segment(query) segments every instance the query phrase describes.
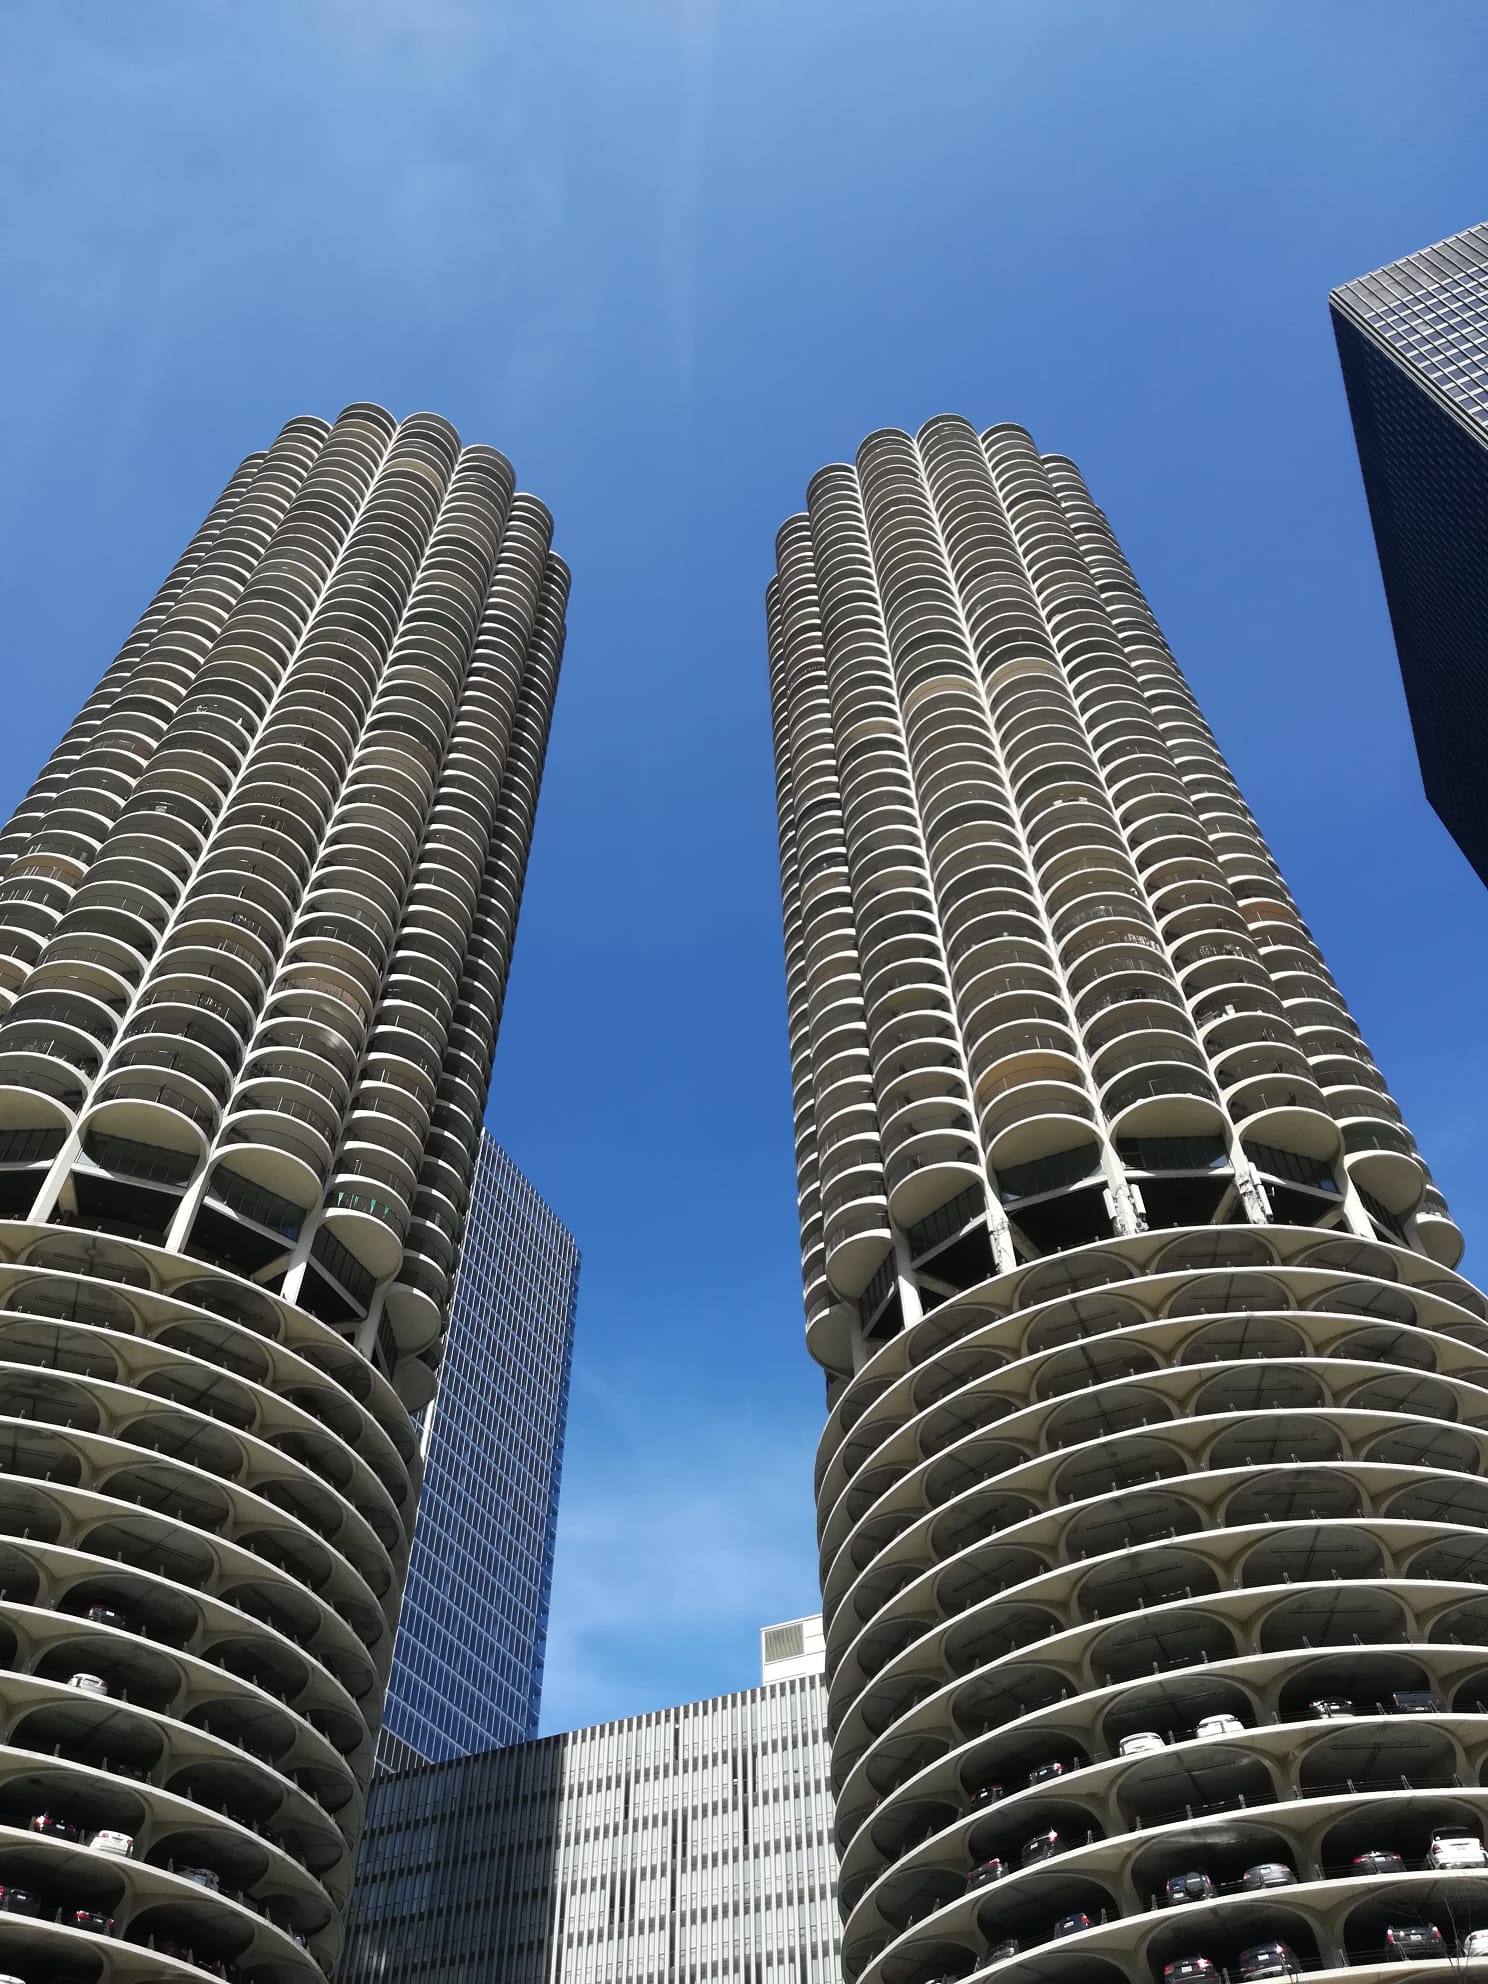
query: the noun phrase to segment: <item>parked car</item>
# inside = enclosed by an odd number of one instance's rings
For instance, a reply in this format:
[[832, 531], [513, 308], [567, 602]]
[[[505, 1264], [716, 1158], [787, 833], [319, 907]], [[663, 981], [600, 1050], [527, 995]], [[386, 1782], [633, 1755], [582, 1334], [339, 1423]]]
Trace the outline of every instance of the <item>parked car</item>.
[[1167, 1740], [1156, 1731], [1140, 1731], [1123, 1738], [1119, 1745], [1119, 1755], [1123, 1757], [1135, 1756], [1153, 1753], [1167, 1747]]
[[1370, 1849], [1353, 1856], [1352, 1870], [1355, 1875], [1375, 1875], [1405, 1871], [1405, 1862], [1399, 1853], [1382, 1849]]
[[29, 1830], [42, 1835], [71, 1842], [79, 1839], [79, 1828], [72, 1822], [54, 1813], [42, 1812], [33, 1816], [29, 1823]]
[[94, 1603], [89, 1605], [83, 1615], [88, 1622], [105, 1626], [118, 1630], [130, 1630], [130, 1620], [127, 1614], [115, 1606], [104, 1603]]
[[1006, 1795], [1004, 1786], [1000, 1783], [988, 1783], [977, 1790], [971, 1800], [971, 1808], [976, 1809], [999, 1801]]
[[1209, 1874], [1203, 1870], [1192, 1870], [1168, 1876], [1164, 1884], [1163, 1901], [1166, 1906], [1185, 1904], [1212, 1898], [1215, 1893], [1215, 1886]]
[[1295, 1979], [1301, 1975], [1301, 1966], [1291, 1949], [1282, 1942], [1272, 1941], [1253, 1946], [1241, 1952], [1238, 1962], [1239, 1976], [1243, 1984], [1253, 1984], [1253, 1980], [1270, 1979]]
[[1061, 1836], [1055, 1829], [1034, 1836], [1025, 1842], [1020, 1852], [1019, 1865], [1025, 1867], [1053, 1856], [1061, 1850]]
[[39, 1916], [41, 1910], [40, 1898], [33, 1892], [20, 1886], [0, 1885], [0, 1911], [31, 1917]]
[[1428, 1848], [1427, 1859], [1430, 1867], [1440, 1869], [1481, 1868], [1488, 1865], [1488, 1856], [1481, 1837], [1469, 1827], [1443, 1827], [1434, 1831]]
[[1017, 1938], [1006, 1938], [990, 1947], [987, 1960], [994, 1962], [1004, 1960], [1018, 1955], [1021, 1947]]
[[1195, 1734], [1198, 1739], [1208, 1739], [1242, 1733], [1246, 1726], [1238, 1716], [1226, 1713], [1211, 1715], [1200, 1719], [1196, 1726]]
[[95, 1934], [112, 1935], [115, 1925], [114, 1918], [98, 1910], [87, 1908], [79, 1908], [63, 1912], [60, 1918], [64, 1924]]
[[1296, 1872], [1286, 1863], [1267, 1862], [1258, 1864], [1246, 1869], [1242, 1876], [1241, 1885], [1244, 1890], [1264, 1889], [1295, 1884], [1297, 1880]]
[[98, 1696], [108, 1696], [110, 1691], [106, 1681], [99, 1675], [82, 1672], [75, 1672], [68, 1679], [66, 1684], [69, 1688], [88, 1694]]
[[1397, 1960], [1408, 1961], [1414, 1958], [1429, 1958], [1449, 1954], [1440, 1929], [1432, 1923], [1416, 1923], [1386, 1927], [1385, 1942], [1389, 1954]]
[[1328, 1719], [1354, 1717], [1359, 1712], [1354, 1701], [1348, 1698], [1336, 1698], [1331, 1697], [1312, 1700], [1308, 1705], [1308, 1711], [1311, 1717]]
[[1058, 1918], [1053, 1925], [1052, 1935], [1056, 1938], [1078, 1933], [1092, 1927], [1092, 1919], [1086, 1912], [1075, 1912]]
[[[1488, 1957], [1488, 1929], [1471, 1930], [1462, 1941], [1459, 1954], [1466, 1957]], [[5, 1984], [5, 1980], [0, 1977], [0, 1984]]]
[[93, 1833], [87, 1843], [92, 1850], [101, 1854], [117, 1857], [132, 1857], [134, 1850], [134, 1837], [124, 1832], [112, 1829], [103, 1829]]
[[1002, 1859], [994, 1857], [974, 1867], [967, 1876], [967, 1888], [978, 1888], [1003, 1877], [1007, 1871], [1006, 1863]]
[[172, 1870], [178, 1875], [188, 1881], [212, 1892], [221, 1892], [221, 1878], [215, 1871], [201, 1866], [178, 1865]]
[[1216, 1966], [1206, 1955], [1190, 1955], [1171, 1961], [1164, 1966], [1162, 1974], [1163, 1984], [1198, 1984], [1198, 1980], [1209, 1980], [1218, 1979], [1220, 1974]]
[[142, 1783], [149, 1782], [149, 1771], [142, 1766], [127, 1762], [106, 1762], [105, 1767], [113, 1774], [118, 1775], [130, 1781]]
[[1026, 1784], [1030, 1787], [1046, 1782], [1066, 1774], [1079, 1765], [1051, 1760], [1035, 1767], [1027, 1776]]
[[1393, 1693], [1389, 1699], [1390, 1712], [1405, 1714], [1441, 1713], [1442, 1702], [1435, 1692], [1428, 1690], [1407, 1690]]

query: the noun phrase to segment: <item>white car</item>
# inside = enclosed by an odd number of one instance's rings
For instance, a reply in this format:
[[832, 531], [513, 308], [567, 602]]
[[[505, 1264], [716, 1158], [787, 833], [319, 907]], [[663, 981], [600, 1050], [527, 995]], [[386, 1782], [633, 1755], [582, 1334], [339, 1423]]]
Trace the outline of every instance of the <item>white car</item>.
[[[1488, 1956], [1488, 1929], [1470, 1931], [1461, 1944], [1460, 1954], [1465, 1957]], [[0, 1977], [0, 1984], [6, 1984], [6, 1980]]]
[[1428, 1865], [1436, 1869], [1481, 1868], [1488, 1865], [1488, 1856], [1482, 1840], [1476, 1833], [1465, 1827], [1440, 1828], [1432, 1835], [1427, 1854]]
[[[134, 1849], [134, 1837], [124, 1832], [111, 1829], [102, 1829], [92, 1834], [88, 1842], [91, 1849], [102, 1854], [118, 1857], [132, 1857]], [[0, 1984], [4, 1984], [4, 1980], [0, 1977]]]
[[1196, 1725], [1195, 1736], [1200, 1739], [1209, 1739], [1243, 1733], [1245, 1726], [1239, 1718], [1232, 1714], [1215, 1714], [1201, 1719]]
[[106, 1696], [110, 1693], [106, 1681], [99, 1675], [78, 1671], [70, 1676], [66, 1684], [69, 1688], [95, 1696]]
[[1166, 1740], [1158, 1731], [1138, 1731], [1122, 1739], [1119, 1745], [1119, 1756], [1130, 1757], [1153, 1753], [1166, 1747]]

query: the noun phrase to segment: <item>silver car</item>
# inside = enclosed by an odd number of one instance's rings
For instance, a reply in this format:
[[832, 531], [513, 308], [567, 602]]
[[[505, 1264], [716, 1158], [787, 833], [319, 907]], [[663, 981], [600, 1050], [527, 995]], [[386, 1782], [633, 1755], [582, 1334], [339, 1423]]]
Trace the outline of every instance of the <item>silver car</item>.
[[1286, 1863], [1268, 1862], [1254, 1865], [1244, 1870], [1241, 1881], [1242, 1890], [1259, 1890], [1296, 1884], [1297, 1876], [1294, 1870]]

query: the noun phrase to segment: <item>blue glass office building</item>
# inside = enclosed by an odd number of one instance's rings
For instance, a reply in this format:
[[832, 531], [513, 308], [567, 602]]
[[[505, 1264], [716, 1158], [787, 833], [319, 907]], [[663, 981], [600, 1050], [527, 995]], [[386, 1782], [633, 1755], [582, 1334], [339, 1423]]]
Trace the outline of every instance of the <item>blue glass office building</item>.
[[1426, 795], [1482, 879], [1488, 883], [1488, 593], [1488, 224], [1483, 224], [1343, 286], [1331, 297], [1332, 315]]
[[426, 1470], [378, 1757], [384, 1768], [448, 1759], [532, 1738], [538, 1723], [580, 1260], [575, 1240], [488, 1132], [483, 1134], [437, 1399], [426, 1432]]

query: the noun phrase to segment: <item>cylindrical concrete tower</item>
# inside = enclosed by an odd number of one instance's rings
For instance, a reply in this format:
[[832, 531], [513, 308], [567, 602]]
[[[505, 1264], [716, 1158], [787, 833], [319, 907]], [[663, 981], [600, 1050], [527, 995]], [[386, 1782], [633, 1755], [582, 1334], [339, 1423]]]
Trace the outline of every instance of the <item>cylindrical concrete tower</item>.
[[[829, 1378], [817, 1483], [848, 1980], [861, 1984], [976, 1978], [1102, 1984], [1334, 1971], [1401, 1954], [1392, 1931], [1426, 1924], [1451, 1945], [1488, 1920], [1480, 1838], [1488, 1812], [1488, 1342], [1488, 1305], [1453, 1269], [1462, 1241], [1104, 521], [1069, 461], [1040, 457], [1025, 432], [941, 418], [917, 436], [883, 431], [811, 483], [807, 512], [784, 525], [768, 599], [808, 1342]], [[1431, 1843], [1456, 1826], [1473, 1838], [1451, 1851]]]
[[0, 1908], [0, 1972], [37, 1984], [156, 1984], [206, 1974], [254, 1984], [311, 1984], [334, 1969], [418, 1494], [413, 1412], [430, 1400], [482, 1119], [563, 639], [567, 571], [550, 550], [551, 520], [491, 448], [465, 447], [444, 421], [356, 405], [333, 423], [300, 419], [239, 469], [0, 839], [0, 1886], [25, 1896]]

